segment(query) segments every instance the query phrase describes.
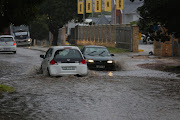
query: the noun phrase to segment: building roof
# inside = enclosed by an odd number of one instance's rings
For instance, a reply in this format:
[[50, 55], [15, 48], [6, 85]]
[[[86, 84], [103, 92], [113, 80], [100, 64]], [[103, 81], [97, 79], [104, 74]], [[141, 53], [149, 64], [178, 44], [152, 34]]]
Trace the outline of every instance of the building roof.
[[132, 2], [129, 0], [125, 0], [124, 3], [124, 8], [123, 13], [125, 14], [129, 14], [136, 13], [138, 7], [142, 6], [143, 4], [143, 0], [142, 1], [136, 0], [133, 2]]
[[111, 16], [103, 15], [101, 16], [97, 18], [98, 17], [92, 17], [94, 18], [90, 17], [87, 19], [92, 19], [92, 21], [96, 24], [110, 24], [111, 22]]

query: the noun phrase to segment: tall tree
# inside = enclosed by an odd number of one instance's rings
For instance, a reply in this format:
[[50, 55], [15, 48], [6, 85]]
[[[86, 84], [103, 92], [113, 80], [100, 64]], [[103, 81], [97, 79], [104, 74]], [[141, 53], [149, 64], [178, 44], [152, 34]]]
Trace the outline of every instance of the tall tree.
[[1, 31], [6, 27], [8, 27], [11, 23], [15, 25], [28, 24], [33, 20], [38, 12], [38, 6], [41, 5], [39, 4], [45, 0], [0, 0], [0, 31]]
[[42, 6], [41, 4], [40, 10], [40, 14], [46, 15], [48, 19], [48, 23], [49, 29], [53, 35], [53, 40], [52, 45], [57, 45], [58, 36], [58, 32], [60, 28], [61, 28], [69, 21], [76, 18], [79, 20], [82, 20], [82, 15], [77, 15], [77, 0], [46, 0]]
[[[178, 11], [177, 0], [170, 0], [172, 1], [166, 0], [143, 0], [144, 2], [143, 6], [139, 7], [138, 10], [139, 13], [141, 17], [139, 23], [140, 30], [147, 33], [151, 33], [156, 40], [166, 41], [170, 38], [165, 35], [167, 34], [162, 34], [161, 30], [159, 29], [158, 31], [157, 26], [158, 25], [168, 30], [167, 33], [170, 34], [175, 33], [175, 34], [177, 37], [180, 33], [180, 28], [179, 30], [180, 25], [179, 18], [180, 12]], [[135, 0], [129, 0], [133, 2]]]
[[49, 30], [48, 26], [46, 22], [47, 21], [47, 17], [45, 16], [39, 16], [31, 23], [30, 28], [31, 38], [34, 39], [42, 40], [47, 39], [48, 39], [49, 34]]

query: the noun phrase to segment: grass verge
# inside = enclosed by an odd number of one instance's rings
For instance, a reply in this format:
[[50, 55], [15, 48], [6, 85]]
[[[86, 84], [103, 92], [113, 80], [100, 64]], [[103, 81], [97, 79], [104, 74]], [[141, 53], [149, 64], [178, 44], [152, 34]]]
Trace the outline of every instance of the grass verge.
[[[108, 49], [110, 53], [120, 53], [129, 52], [129, 51], [124, 49], [118, 48], [107, 47], [107, 49]], [[79, 47], [80, 50], [83, 46], [81, 45], [76, 46]], [[43, 46], [46, 47], [52, 47], [50, 46]]]
[[124, 49], [118, 48], [113, 48], [107, 47], [107, 49], [108, 49], [110, 53], [120, 53], [129, 52], [129, 51]]
[[[127, 50], [119, 48], [115, 48], [107, 47], [107, 48], [110, 53], [119, 53], [130, 52]], [[78, 46], [80, 50], [83, 46]]]
[[0, 92], [14, 92], [15, 91], [14, 88], [6, 85], [0, 84]]

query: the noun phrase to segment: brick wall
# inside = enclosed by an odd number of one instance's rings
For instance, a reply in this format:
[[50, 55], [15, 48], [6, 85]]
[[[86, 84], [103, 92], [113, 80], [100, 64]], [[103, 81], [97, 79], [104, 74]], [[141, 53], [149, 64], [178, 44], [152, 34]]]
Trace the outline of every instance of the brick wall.
[[178, 47], [176, 45], [176, 41], [178, 44], [178, 39], [177, 38], [173, 38], [173, 48], [172, 45], [172, 37], [170, 34], [170, 39], [171, 37], [170, 41], [167, 41], [163, 43], [163, 42], [154, 41], [154, 55], [159, 56], [168, 57], [172, 56], [172, 52], [173, 52], [173, 56], [178, 56]]
[[133, 51], [134, 52], [138, 52], [139, 40], [139, 27], [137, 26], [132, 26], [132, 35], [133, 33], [132, 37]]

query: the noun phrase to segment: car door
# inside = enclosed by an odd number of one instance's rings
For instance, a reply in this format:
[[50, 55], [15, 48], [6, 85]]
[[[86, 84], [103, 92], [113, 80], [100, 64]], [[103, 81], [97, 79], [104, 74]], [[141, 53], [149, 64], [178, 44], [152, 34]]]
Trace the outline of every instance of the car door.
[[41, 65], [42, 65], [42, 69], [45, 70], [47, 69], [50, 59], [52, 55], [53, 49], [51, 48], [49, 48], [46, 53]]

